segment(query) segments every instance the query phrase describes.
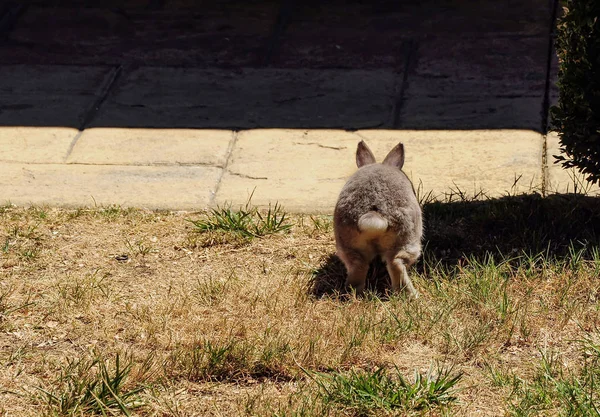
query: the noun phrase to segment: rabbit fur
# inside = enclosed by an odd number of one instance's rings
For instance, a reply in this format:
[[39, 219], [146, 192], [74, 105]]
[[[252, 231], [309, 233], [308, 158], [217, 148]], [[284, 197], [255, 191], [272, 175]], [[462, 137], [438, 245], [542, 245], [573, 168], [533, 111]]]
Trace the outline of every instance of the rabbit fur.
[[356, 155], [356, 162], [359, 169], [349, 179], [341, 190], [334, 212], [334, 227], [337, 255], [343, 262], [347, 271], [346, 285], [353, 288], [358, 294], [364, 290], [369, 264], [378, 255], [385, 263], [391, 279], [391, 285], [394, 292], [404, 289], [410, 298], [417, 298], [418, 294], [409, 277], [407, 270], [421, 255], [421, 244], [423, 229], [421, 208], [417, 200], [413, 185], [401, 169], [404, 163], [404, 145], [400, 143], [392, 149], [381, 164], [377, 163], [372, 153], [362, 140], [358, 145]]

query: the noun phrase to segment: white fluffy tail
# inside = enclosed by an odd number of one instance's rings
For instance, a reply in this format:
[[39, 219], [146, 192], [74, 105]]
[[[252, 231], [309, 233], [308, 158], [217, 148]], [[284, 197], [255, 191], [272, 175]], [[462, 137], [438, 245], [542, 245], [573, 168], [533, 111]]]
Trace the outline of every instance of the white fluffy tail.
[[358, 227], [361, 232], [374, 233], [382, 233], [386, 231], [388, 227], [388, 221], [384, 218], [377, 212], [373, 211], [370, 211], [360, 217], [358, 221]]

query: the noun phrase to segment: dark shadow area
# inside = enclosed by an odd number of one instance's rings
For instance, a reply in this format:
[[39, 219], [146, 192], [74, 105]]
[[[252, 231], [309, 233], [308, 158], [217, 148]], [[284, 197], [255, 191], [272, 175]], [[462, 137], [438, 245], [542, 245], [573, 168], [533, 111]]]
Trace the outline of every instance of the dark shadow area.
[[547, 81], [556, 73], [548, 70], [550, 33], [554, 4], [546, 0], [504, 1], [483, 0], [369, 1], [220, 0], [210, 1], [176, 0], [128, 0], [0, 1], [0, 126], [138, 127], [159, 128], [280, 128], [491, 129], [512, 128], [544, 131], [550, 92]]
[[[481, 201], [434, 202], [425, 204], [423, 208], [425, 231], [423, 246], [423, 256], [414, 267], [417, 271], [427, 274], [427, 268], [441, 266], [451, 269], [467, 261], [484, 262], [491, 255], [497, 259], [518, 264], [524, 257], [542, 254], [547, 259], [561, 259], [577, 256], [590, 260], [594, 251], [600, 251], [600, 197], [591, 197], [578, 194], [556, 194], [544, 198], [537, 194], [506, 197]], [[329, 255], [314, 275], [312, 294], [316, 296], [334, 295], [344, 291], [345, 267], [335, 255]], [[383, 295], [389, 286], [389, 278], [383, 264], [379, 261], [373, 264], [369, 272], [368, 288]]]
[[[335, 254], [331, 254], [322, 262], [321, 266], [315, 273], [310, 291], [311, 295], [319, 298], [327, 295], [344, 298], [349, 295], [345, 286], [346, 273], [345, 268], [342, 262]], [[386, 268], [385, 263], [379, 259], [375, 259], [371, 264], [367, 275], [366, 290], [374, 293], [379, 297], [385, 298], [386, 294], [390, 287], [390, 280]]]

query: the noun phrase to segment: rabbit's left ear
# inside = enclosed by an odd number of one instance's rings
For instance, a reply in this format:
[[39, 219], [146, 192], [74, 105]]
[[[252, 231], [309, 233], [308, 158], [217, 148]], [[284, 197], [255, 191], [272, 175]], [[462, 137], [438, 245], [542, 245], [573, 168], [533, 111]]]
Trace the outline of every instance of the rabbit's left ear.
[[356, 155], [356, 163], [358, 168], [367, 165], [376, 163], [375, 158], [371, 151], [368, 147], [365, 142], [361, 140], [358, 145]]
[[388, 154], [384, 160], [382, 164], [392, 166], [402, 170], [404, 163], [404, 148], [403, 143], [400, 143], [394, 147]]

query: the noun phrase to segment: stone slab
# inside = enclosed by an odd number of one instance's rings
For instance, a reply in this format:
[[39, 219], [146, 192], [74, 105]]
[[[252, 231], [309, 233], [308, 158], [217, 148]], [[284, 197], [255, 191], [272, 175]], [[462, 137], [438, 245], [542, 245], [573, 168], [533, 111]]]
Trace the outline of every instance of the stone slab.
[[175, 68], [141, 67], [125, 74], [103, 106], [92, 123], [92, 127], [108, 127], [112, 126], [135, 127], [222, 128], [238, 129], [268, 127], [309, 128], [340, 128], [353, 129], [386, 126], [391, 123], [394, 98], [401, 74], [380, 70], [366, 71], [246, 69], [237, 71]]
[[[254, 189], [253, 203], [261, 206], [281, 202], [290, 211], [330, 213], [344, 181], [355, 171], [354, 154], [357, 141], [365, 139], [380, 162], [395, 144], [402, 140], [406, 148], [405, 172], [410, 176], [421, 196], [428, 194], [441, 198], [460, 189], [469, 197], [482, 190], [489, 196], [540, 190], [542, 136], [532, 131], [416, 131], [362, 130], [354, 133], [343, 131], [266, 129], [239, 132], [227, 171], [222, 178], [215, 203], [244, 204]], [[92, 194], [98, 204], [116, 204], [157, 208], [178, 208], [197, 209], [199, 204], [208, 205], [222, 170], [212, 167], [149, 167], [57, 165], [76, 129], [4, 128], [0, 132], [9, 130], [11, 140], [6, 142], [7, 135], [0, 134], [4, 161], [54, 162], [37, 164], [2, 163], [0, 169], [0, 195], [16, 204], [92, 205]], [[587, 185], [580, 174], [553, 164], [552, 156], [559, 153], [558, 136], [552, 131], [547, 137], [546, 192], [551, 193], [587, 192], [592, 195], [600, 195], [600, 187]], [[131, 135], [133, 142], [127, 143], [128, 135], [121, 134], [126, 152], [135, 152], [129, 145], [139, 140], [139, 151], [144, 152], [143, 137], [133, 131]], [[114, 146], [120, 147], [118, 135], [105, 135]], [[98, 140], [111, 130], [93, 129]], [[175, 138], [180, 131], [176, 130], [166, 134]], [[512, 183], [517, 176], [522, 176], [515, 188]], [[224, 140], [232, 132], [222, 132]], [[55, 141], [57, 131], [64, 133]], [[15, 140], [21, 134], [25, 139]], [[211, 153], [204, 148], [198, 151]]]
[[276, 17], [278, 8], [277, 3], [267, 2], [238, 4], [231, 8], [221, 2], [203, 2], [191, 10], [170, 10], [114, 7], [105, 7], [101, 2], [91, 2], [96, 7], [29, 7], [12, 30], [9, 41], [0, 46], [0, 56], [3, 62], [81, 64], [157, 64], [173, 66], [239, 66], [256, 65]]
[[334, 2], [299, 2], [291, 15], [290, 22], [281, 38], [279, 48], [272, 61], [273, 66], [293, 68], [301, 67], [316, 68], [352, 68], [356, 69], [377, 68], [403, 69], [408, 52], [408, 33], [402, 24], [413, 22], [406, 11], [399, 11], [392, 2], [365, 3], [332, 1]]
[[[421, 197], [431, 193], [432, 197], [441, 198], [459, 190], [463, 191], [467, 197], [472, 197], [481, 191], [492, 197], [524, 192], [541, 191], [542, 179], [542, 170], [543, 136], [535, 132], [522, 130], [428, 131], [397, 131], [370, 130], [356, 132], [363, 138], [375, 154], [378, 161], [382, 161], [388, 151], [399, 142], [404, 142], [406, 155], [404, 171], [411, 179]], [[519, 181], [514, 185], [515, 179], [520, 177]]]
[[17, 65], [4, 65], [0, 66], [0, 126], [62, 126], [79, 128], [82, 123], [86, 113], [94, 104], [113, 69], [109, 67], [79, 66]]
[[503, 129], [508, 128], [542, 130], [542, 114], [545, 89], [548, 40], [547, 35], [531, 37], [483, 37], [475, 39], [443, 38], [424, 40], [419, 47], [418, 62], [414, 72], [409, 75], [400, 117], [400, 127], [407, 129], [419, 128], [428, 129]]
[[214, 167], [150, 167], [75, 165], [20, 164], [3, 163], [0, 166], [0, 196], [4, 203], [9, 202], [19, 205], [49, 205], [69, 207], [119, 205], [123, 207], [131, 207], [161, 209], [196, 210], [206, 208], [212, 197], [222, 170]]
[[72, 143], [79, 131], [73, 128], [47, 127], [0, 126], [0, 161], [5, 162], [46, 163], [62, 163], [65, 159]]
[[463, 81], [467, 87], [469, 81], [479, 82], [484, 79], [501, 89], [508, 88], [498, 93], [509, 94], [519, 92], [536, 91], [545, 84], [547, 53], [549, 38], [547, 33], [529, 37], [510, 36], [504, 37], [490, 36], [468, 37], [434, 37], [422, 40], [419, 45], [418, 62], [415, 71], [416, 75], [428, 77], [428, 82], [436, 78], [442, 81], [446, 79]]
[[355, 2], [339, 1], [317, 2], [299, 2], [293, 12], [290, 23], [282, 37], [279, 54], [275, 57], [273, 65], [289, 67], [303, 66], [325, 68], [404, 68], [408, 42], [435, 37], [443, 38], [461, 36], [479, 37], [483, 34], [490, 36], [528, 36], [547, 33], [550, 20], [550, 3], [546, 0], [537, 0], [522, 2], [514, 0], [507, 2], [482, 1], [476, 2], [464, 0], [442, 3], [430, 0], [417, 2]]
[[214, 203], [222, 205], [230, 202], [234, 206], [245, 204], [252, 192], [252, 203], [259, 206], [267, 206], [279, 202], [288, 210], [298, 212], [330, 212], [335, 204], [338, 194], [346, 180], [354, 171], [354, 154], [356, 145], [360, 138], [353, 133], [339, 130], [299, 130], [277, 129], [259, 129], [239, 132], [237, 140], [232, 152], [227, 170], [223, 177]]
[[417, 9], [421, 20], [416, 19], [421, 28], [421, 32], [427, 35], [433, 34], [443, 37], [460, 35], [467, 36], [491, 35], [498, 36], [530, 36], [548, 33], [552, 11], [553, 3], [546, 0], [508, 0], [500, 2], [488, 0], [474, 2], [470, 0], [455, 0], [441, 3], [436, 0], [417, 2], [406, 2], [408, 7], [413, 7]]
[[[460, 190], [469, 198], [483, 190], [490, 197], [541, 190], [543, 136], [532, 131], [512, 130], [438, 131], [363, 130], [352, 132], [340, 130], [257, 129], [237, 133], [226, 170], [210, 166], [146, 166], [59, 164], [36, 164], [2, 163], [0, 167], [0, 196], [16, 204], [44, 204], [71, 206], [102, 204], [168, 209], [199, 209], [210, 205], [231, 203], [234, 207], [245, 204], [253, 192], [252, 203], [262, 207], [278, 202], [291, 212], [331, 213], [343, 184], [355, 170], [355, 152], [357, 143], [364, 138], [380, 162], [394, 145], [402, 141], [406, 148], [405, 172], [411, 177], [420, 197], [428, 195], [442, 199]], [[136, 145], [144, 155], [144, 138], [152, 138], [151, 131], [145, 136], [138, 131], [113, 135], [109, 129], [92, 129], [87, 140], [81, 142], [80, 156], [73, 151], [74, 159], [87, 154], [100, 159], [81, 163], [112, 163], [94, 155], [94, 145], [103, 140], [107, 141], [105, 151], [110, 155], [110, 147], [120, 148], [133, 159]], [[152, 151], [134, 163], [154, 163]], [[210, 160], [212, 150], [196, 148]], [[164, 132], [173, 139], [182, 131], [174, 130]], [[553, 180], [557, 175], [549, 168], [548, 177]], [[223, 138], [233, 133], [223, 131]], [[185, 136], [182, 143], [189, 145]]]
[[414, 97], [406, 100], [400, 112], [400, 125], [401, 129], [446, 130], [501, 129], [526, 129], [540, 132], [542, 125], [542, 114], [543, 92], [540, 92], [540, 97], [519, 97], [511, 98], [487, 96], [468, 95], [440, 97]]
[[290, 211], [331, 213], [343, 184], [356, 169], [355, 160], [356, 144], [364, 138], [375, 154], [378, 161], [382, 161], [391, 148], [401, 141], [406, 147], [405, 171], [412, 179], [419, 195], [441, 199], [460, 190], [469, 198], [482, 191], [492, 197], [515, 193], [540, 191], [542, 183], [542, 159], [543, 139], [541, 134], [529, 131], [450, 131], [446, 132], [426, 131], [364, 130], [353, 133], [340, 131], [296, 130], [271, 129], [241, 132], [232, 153], [230, 163], [220, 185], [215, 202], [221, 204], [228, 202], [235, 205], [244, 204], [254, 190], [253, 203], [262, 206], [279, 202]]
[[574, 193], [572, 192], [585, 193], [595, 196], [600, 196], [600, 185], [592, 185], [585, 181], [585, 176], [573, 168], [565, 169], [559, 164], [554, 163], [555, 161], [554, 155], [560, 155], [560, 146], [559, 137], [556, 132], [550, 131], [546, 138], [547, 159], [546, 182], [546, 189], [548, 193]]
[[233, 132], [225, 130], [160, 129], [91, 128], [84, 131], [74, 147], [67, 161], [69, 163], [116, 165], [209, 165], [221, 167], [225, 164], [228, 148], [234, 136]]

